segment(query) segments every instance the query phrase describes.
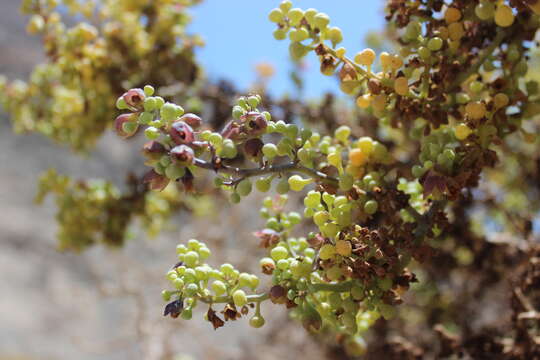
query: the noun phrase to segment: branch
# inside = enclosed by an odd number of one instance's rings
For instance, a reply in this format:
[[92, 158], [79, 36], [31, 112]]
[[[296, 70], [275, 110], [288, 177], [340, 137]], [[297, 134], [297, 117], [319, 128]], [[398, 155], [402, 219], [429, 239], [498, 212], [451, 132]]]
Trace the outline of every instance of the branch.
[[[213, 297], [205, 298], [201, 297], [197, 298], [204, 303], [208, 304], [227, 303], [233, 303], [233, 301], [232, 296], [220, 296], [222, 297], [211, 298]], [[246, 296], [247, 300], [247, 303], [255, 303], [253, 302], [259, 303], [266, 300], [270, 297], [268, 293], [264, 293], [262, 294], [248, 295]]]
[[339, 181], [335, 178], [314, 169], [305, 167], [296, 162], [292, 162], [278, 165], [272, 165], [259, 168], [242, 168], [234, 167], [222, 164], [215, 164], [199, 159], [194, 159], [194, 165], [200, 168], [238, 176], [244, 178], [245, 178], [274, 173], [297, 172], [308, 175], [320, 181], [338, 185]]

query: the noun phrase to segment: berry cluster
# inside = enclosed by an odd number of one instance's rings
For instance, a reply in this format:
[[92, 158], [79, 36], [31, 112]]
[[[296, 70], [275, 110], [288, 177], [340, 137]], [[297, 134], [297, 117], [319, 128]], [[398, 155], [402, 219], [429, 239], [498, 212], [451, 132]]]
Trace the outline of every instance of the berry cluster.
[[[234, 119], [219, 133], [204, 130], [190, 137], [193, 159], [188, 166], [190, 177], [196, 167], [216, 171], [216, 186], [232, 192], [231, 199], [234, 204], [250, 194], [253, 188], [250, 178], [257, 177], [255, 188], [261, 192], [268, 192], [275, 180], [275, 191], [283, 196], [275, 200], [265, 199], [261, 213], [266, 219], [266, 228], [256, 233], [269, 254], [260, 261], [262, 272], [272, 276], [272, 286], [266, 294], [272, 302], [286, 305], [308, 330], [325, 330], [345, 336], [344, 343], [361, 343], [357, 336], [379, 317], [390, 318], [395, 315], [402, 294], [416, 278], [407, 268], [412, 258], [422, 263], [432, 255], [431, 240], [441, 235], [449, 223], [444, 208], [447, 203], [460, 198], [463, 190], [477, 186], [482, 169], [495, 165], [497, 156], [492, 147], [503, 142], [513, 133], [521, 133], [527, 141], [535, 141], [536, 137], [524, 129], [523, 120], [531, 117], [528, 98], [537, 96], [537, 82], [523, 80], [527, 72], [526, 41], [532, 40], [539, 23], [534, 4], [499, 1], [414, 2], [414, 6], [401, 6], [400, 2], [389, 1], [387, 20], [395, 20], [400, 48], [395, 54], [364, 49], [349, 59], [344, 48], [336, 48], [344, 36], [339, 28], [330, 26], [330, 17], [316, 10], [295, 8], [287, 0], [269, 13], [269, 20], [278, 25], [274, 35], [277, 40], [290, 39], [290, 55], [297, 62], [312, 51], [319, 55], [323, 75], [337, 75], [344, 93], [354, 97], [358, 108], [377, 118], [386, 132], [380, 142], [366, 135], [355, 139], [349, 126], [338, 126], [332, 135], [324, 135], [280, 121], [273, 121], [269, 113], [257, 110], [261, 99], [255, 95], [239, 99], [232, 112]], [[291, 232], [302, 220], [298, 213], [283, 212], [284, 193], [304, 191], [304, 218], [312, 219], [316, 229], [304, 237], [291, 237]], [[166, 165], [180, 143], [173, 140], [174, 124], [184, 122], [175, 112], [176, 119], [161, 129], [162, 166]], [[227, 164], [241, 157], [258, 165], [253, 168], [241, 168]], [[154, 166], [154, 170], [164, 178], [168, 173]], [[227, 152], [223, 151], [225, 141], [230, 141]], [[395, 148], [401, 141], [403, 149]]]
[[164, 301], [169, 302], [165, 308], [164, 315], [169, 315], [174, 318], [179, 316], [187, 320], [191, 319], [193, 309], [200, 303], [209, 304], [209, 308], [205, 316], [207, 321], [211, 322], [215, 330], [224, 325], [224, 320], [220, 318], [213, 309], [212, 305], [221, 303], [225, 304], [222, 313], [225, 321], [234, 320], [248, 314], [250, 309], [256, 307], [255, 313], [250, 320], [250, 324], [257, 328], [263, 326], [265, 321], [260, 312], [260, 303], [269, 297], [265, 294], [255, 294], [247, 295], [245, 291], [254, 292], [260, 283], [257, 276], [246, 273], [241, 273], [230, 264], [222, 264], [218, 270], [204, 262], [212, 254], [205, 244], [194, 239], [187, 241], [187, 246], [180, 244], [176, 249], [179, 261], [167, 274], [167, 278], [176, 290], [164, 290], [162, 294]]

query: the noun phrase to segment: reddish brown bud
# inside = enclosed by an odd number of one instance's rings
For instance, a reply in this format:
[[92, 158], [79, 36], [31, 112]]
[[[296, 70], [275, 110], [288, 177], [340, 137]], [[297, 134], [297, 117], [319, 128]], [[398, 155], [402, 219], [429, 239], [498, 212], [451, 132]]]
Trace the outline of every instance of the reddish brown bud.
[[172, 124], [170, 130], [169, 128], [169, 133], [173, 141], [177, 144], [191, 144], [194, 140], [194, 135], [193, 130], [190, 125], [182, 121], [177, 121]]
[[143, 90], [139, 88], [133, 88], [124, 93], [122, 96], [127, 105], [134, 108], [140, 108], [142, 105], [145, 99], [145, 95]]
[[[116, 132], [119, 137], [127, 138], [133, 136], [136, 132], [138, 128], [136, 122], [135, 114], [121, 114], [115, 119], [114, 126]], [[133, 129], [125, 129], [128, 127], [123, 125], [128, 123], [132, 125]], [[126, 130], [131, 130], [127, 132]]]
[[192, 127], [192, 128], [196, 128], [200, 127], [202, 123], [202, 119], [198, 116], [192, 113], [187, 113], [180, 117], [179, 121], [182, 121], [186, 123]]
[[170, 155], [172, 160], [183, 165], [192, 164], [194, 159], [194, 152], [192, 148], [186, 145], [181, 144], [175, 147], [170, 151]]
[[269, 293], [271, 301], [276, 304], [282, 304], [286, 302], [287, 301], [285, 289], [281, 286], [280, 285], [276, 285], [271, 288]]

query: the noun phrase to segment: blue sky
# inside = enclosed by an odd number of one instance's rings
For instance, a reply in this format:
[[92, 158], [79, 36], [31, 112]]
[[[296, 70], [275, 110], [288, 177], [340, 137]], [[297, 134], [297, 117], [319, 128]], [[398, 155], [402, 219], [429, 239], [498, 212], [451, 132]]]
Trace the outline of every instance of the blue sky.
[[[226, 78], [234, 81], [240, 89], [244, 89], [254, 82], [255, 76], [254, 65], [260, 62], [267, 62], [274, 65], [276, 72], [269, 85], [271, 94], [279, 95], [292, 90], [293, 86], [288, 75], [291, 69], [291, 65], [288, 59], [288, 40], [278, 41], [273, 38], [272, 33], [276, 26], [268, 21], [267, 16], [270, 10], [279, 5], [280, 0], [207, 0], [193, 9], [193, 24], [189, 27], [191, 31], [202, 35], [206, 42], [206, 46], [198, 51], [197, 58], [204, 66], [210, 79]], [[304, 9], [312, 7], [328, 14], [331, 19], [331, 25], [340, 27], [344, 34], [345, 40], [341, 45], [347, 47], [348, 55], [352, 55], [363, 48], [365, 36], [368, 32], [382, 29], [384, 23], [383, 2], [376, 0], [295, 0], [293, 6]], [[308, 58], [305, 76], [305, 96], [315, 97], [329, 90], [337, 89], [336, 80], [321, 75], [318, 70], [318, 62], [313, 54]]]

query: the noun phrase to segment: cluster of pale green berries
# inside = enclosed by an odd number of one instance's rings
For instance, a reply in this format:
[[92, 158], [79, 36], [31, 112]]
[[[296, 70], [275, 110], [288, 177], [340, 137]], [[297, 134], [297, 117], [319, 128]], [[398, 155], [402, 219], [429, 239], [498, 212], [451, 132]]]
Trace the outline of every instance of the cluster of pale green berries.
[[[210, 305], [217, 303], [233, 304], [235, 307], [242, 308], [251, 303], [261, 301], [257, 295], [248, 295], [256, 290], [259, 284], [259, 279], [256, 275], [240, 272], [230, 264], [222, 264], [218, 269], [212, 267], [205, 262], [211, 254], [208, 247], [203, 243], [194, 239], [187, 241], [187, 245], [179, 244], [176, 249], [179, 262], [165, 275], [175, 290], [163, 290], [162, 295], [163, 299], [168, 302], [174, 300], [171, 304], [180, 303], [173, 312], [168, 312], [174, 317], [180, 316], [184, 319], [191, 319], [193, 310], [200, 301]], [[250, 323], [255, 327], [260, 327], [265, 322], [257, 308], [257, 313]]]
[[340, 27], [329, 27], [330, 20], [329, 16], [312, 8], [305, 10], [298, 8], [292, 8], [292, 4], [290, 0], [286, 0], [281, 2], [280, 6], [272, 10], [269, 15], [269, 20], [277, 24], [278, 28], [274, 32], [275, 39], [280, 40], [284, 40], [288, 36], [292, 43], [289, 49], [292, 57], [298, 60], [307, 54], [312, 48], [308, 45], [303, 45], [302, 42], [308, 39], [316, 39], [320, 41], [330, 40], [334, 47], [343, 41], [343, 35]]

